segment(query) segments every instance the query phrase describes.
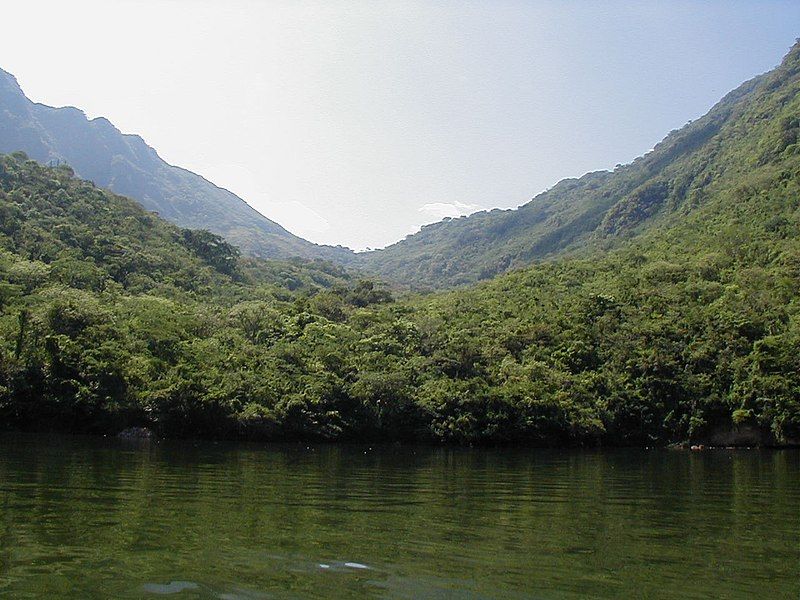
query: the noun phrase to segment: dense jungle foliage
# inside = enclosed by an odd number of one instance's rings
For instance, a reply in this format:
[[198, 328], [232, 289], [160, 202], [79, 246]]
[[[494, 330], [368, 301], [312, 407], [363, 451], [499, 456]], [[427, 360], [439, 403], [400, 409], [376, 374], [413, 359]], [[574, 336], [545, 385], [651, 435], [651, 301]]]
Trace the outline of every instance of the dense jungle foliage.
[[800, 279], [800, 166], [797, 155], [768, 165], [683, 220], [682, 225], [594, 261], [566, 260], [507, 275], [471, 290], [393, 302], [387, 292], [367, 281], [353, 281], [331, 265], [248, 262], [213, 233], [181, 231], [126, 200], [74, 178], [67, 168], [45, 168], [19, 154], [0, 158], [0, 415], [4, 427], [113, 433], [129, 425], [147, 425], [168, 436], [230, 436], [266, 439], [422, 439], [460, 442], [521, 442], [543, 444], [646, 444], [702, 438], [716, 428], [748, 423], [771, 432], [777, 442], [800, 434], [800, 333], [796, 301]]
[[242, 259], [235, 248], [209, 232], [178, 229], [129, 201], [75, 178], [69, 167], [45, 168], [20, 153], [0, 157], [0, 418], [4, 428], [114, 433], [131, 425], [148, 426], [167, 436], [243, 437], [256, 439], [425, 440], [461, 443], [604, 444], [647, 445], [708, 438], [737, 428], [761, 432], [767, 444], [800, 441], [800, 104], [797, 47], [778, 70], [763, 78], [727, 119], [700, 162], [665, 161], [661, 166], [662, 179], [639, 186], [605, 212], [600, 225], [610, 241], [585, 254], [562, 257], [498, 277], [470, 289], [394, 300], [384, 288], [326, 263], [282, 263]]

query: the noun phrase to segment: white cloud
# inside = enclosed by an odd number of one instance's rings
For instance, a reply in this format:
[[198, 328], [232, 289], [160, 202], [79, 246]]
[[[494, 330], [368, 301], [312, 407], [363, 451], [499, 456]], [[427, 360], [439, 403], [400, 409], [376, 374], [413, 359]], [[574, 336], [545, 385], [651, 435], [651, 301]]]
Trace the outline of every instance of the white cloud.
[[482, 209], [480, 205], [463, 203], [458, 201], [448, 203], [439, 202], [431, 203], [427, 203], [417, 210], [433, 220], [439, 221], [447, 217], [454, 218], [460, 216], [467, 215]]

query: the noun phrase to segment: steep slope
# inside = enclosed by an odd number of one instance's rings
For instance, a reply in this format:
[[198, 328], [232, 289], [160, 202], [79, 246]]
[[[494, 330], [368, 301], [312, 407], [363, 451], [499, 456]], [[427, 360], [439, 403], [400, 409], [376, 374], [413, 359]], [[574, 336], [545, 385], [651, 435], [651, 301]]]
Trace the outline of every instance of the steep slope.
[[[578, 179], [564, 180], [516, 210], [483, 212], [426, 226], [419, 232], [385, 249], [359, 255], [359, 264], [366, 270], [382, 276], [421, 287], [452, 287], [490, 278], [501, 272], [564, 253], [593, 251], [613, 245], [648, 228], [666, 214], [701, 203], [708, 192], [707, 187], [718, 175], [733, 176], [753, 166], [743, 161], [730, 162], [729, 155], [762, 139], [766, 130], [783, 127], [778, 121], [792, 117], [784, 115], [783, 104], [797, 93], [798, 58], [800, 48], [796, 45], [776, 70], [747, 82], [726, 96], [703, 117], [670, 134], [649, 153], [614, 171], [590, 173]], [[789, 122], [784, 132], [787, 144], [796, 129]], [[754, 150], [758, 159], [767, 150]]]
[[3, 293], [14, 295], [46, 284], [59, 285], [96, 292], [117, 290], [132, 293], [152, 293], [174, 298], [207, 297], [215, 290], [247, 290], [246, 297], [267, 293], [285, 294], [297, 290], [306, 293], [349, 283], [350, 276], [343, 268], [327, 262], [303, 260], [267, 260], [241, 257], [238, 249], [206, 230], [181, 229], [142, 208], [137, 202], [96, 187], [93, 183], [76, 179], [69, 166], [45, 167], [19, 151], [9, 155], [0, 155], [0, 264], [14, 257], [15, 267], [10, 278], [11, 285], [0, 290], [0, 312], [3, 305]]
[[[660, 175], [641, 182], [607, 210], [586, 239], [592, 251], [555, 257], [466, 289], [413, 297], [397, 302], [368, 282], [337, 281], [337, 271], [320, 269], [298, 294], [269, 261], [242, 262], [233, 248], [208, 233], [179, 230], [127, 200], [73, 178], [68, 167], [46, 168], [20, 154], [0, 158], [0, 427], [112, 432], [129, 425], [147, 425], [165, 435], [278, 439], [409, 439], [460, 443], [589, 444], [653, 445], [687, 441], [729, 445], [800, 444], [800, 53], [796, 47], [779, 68], [735, 96], [703, 154], [680, 154], [693, 140], [676, 135], [656, 153], [664, 163], [650, 165]], [[672, 160], [670, 149], [692, 161]]]
[[221, 235], [250, 255], [264, 257], [348, 258], [352, 253], [347, 249], [316, 245], [294, 235], [256, 211], [234, 194], [187, 170], [167, 164], [140, 136], [123, 134], [104, 118], [88, 120], [82, 111], [73, 107], [55, 108], [31, 102], [25, 95], [12, 75], [0, 69], [0, 153], [22, 151], [41, 163], [66, 162], [82, 177], [93, 181], [98, 185], [137, 200], [146, 208], [183, 227], [208, 230]]
[[[130, 201], [73, 178], [68, 167], [47, 168], [18, 154], [0, 158], [0, 428], [115, 433], [128, 425], [148, 426], [167, 436], [244, 437], [266, 439], [418, 439], [457, 443], [594, 444], [648, 445], [687, 441], [731, 445], [800, 444], [800, 160], [797, 131], [800, 100], [793, 90], [796, 80], [787, 72], [737, 120], [741, 129], [759, 127], [759, 114], [773, 115], [761, 134], [718, 153], [702, 198], [691, 198], [638, 235], [588, 258], [558, 257], [470, 288], [395, 302], [368, 282], [338, 281], [336, 269], [319, 269], [297, 294], [290, 265], [237, 257], [234, 249], [209, 233], [179, 230]], [[628, 220], [614, 216], [604, 222], [610, 227]]]

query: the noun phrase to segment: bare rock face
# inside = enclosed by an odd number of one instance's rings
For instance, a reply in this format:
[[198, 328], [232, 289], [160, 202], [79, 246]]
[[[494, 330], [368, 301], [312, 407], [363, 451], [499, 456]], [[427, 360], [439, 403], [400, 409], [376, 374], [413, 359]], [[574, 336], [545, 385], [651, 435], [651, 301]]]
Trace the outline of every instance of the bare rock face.
[[123, 430], [116, 436], [121, 439], [153, 439], [155, 436], [151, 429], [144, 427], [132, 427]]

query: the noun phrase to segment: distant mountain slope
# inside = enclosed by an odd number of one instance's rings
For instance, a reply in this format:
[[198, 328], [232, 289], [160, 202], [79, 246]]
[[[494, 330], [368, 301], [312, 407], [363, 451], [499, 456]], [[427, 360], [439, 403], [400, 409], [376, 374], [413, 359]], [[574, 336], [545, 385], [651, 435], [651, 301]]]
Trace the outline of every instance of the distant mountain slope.
[[55, 108], [31, 102], [25, 95], [12, 75], [0, 69], [0, 153], [23, 151], [38, 162], [66, 161], [80, 177], [94, 181], [98, 185], [135, 199], [148, 209], [181, 226], [196, 229], [207, 229], [224, 237], [250, 255], [271, 258], [303, 257], [308, 258], [345, 259], [353, 254], [347, 249], [316, 245], [294, 235], [259, 213], [234, 194], [187, 170], [167, 164], [140, 136], [120, 133], [106, 118], [87, 119], [83, 112], [73, 107]]
[[[710, 186], [721, 178], [751, 169], [776, 149], [756, 147], [771, 135], [776, 147], [790, 145], [797, 135], [797, 127], [784, 110], [788, 101], [796, 100], [800, 45], [795, 45], [778, 69], [748, 81], [727, 95], [704, 116], [671, 133], [649, 153], [614, 171], [590, 173], [578, 179], [564, 180], [516, 210], [483, 212], [426, 226], [419, 232], [385, 249], [359, 255], [361, 267], [375, 274], [419, 287], [442, 288], [472, 283], [559, 254], [607, 248], [650, 227], [666, 215], [689, 210], [704, 202]], [[753, 154], [746, 156], [740, 151], [746, 148]]]

